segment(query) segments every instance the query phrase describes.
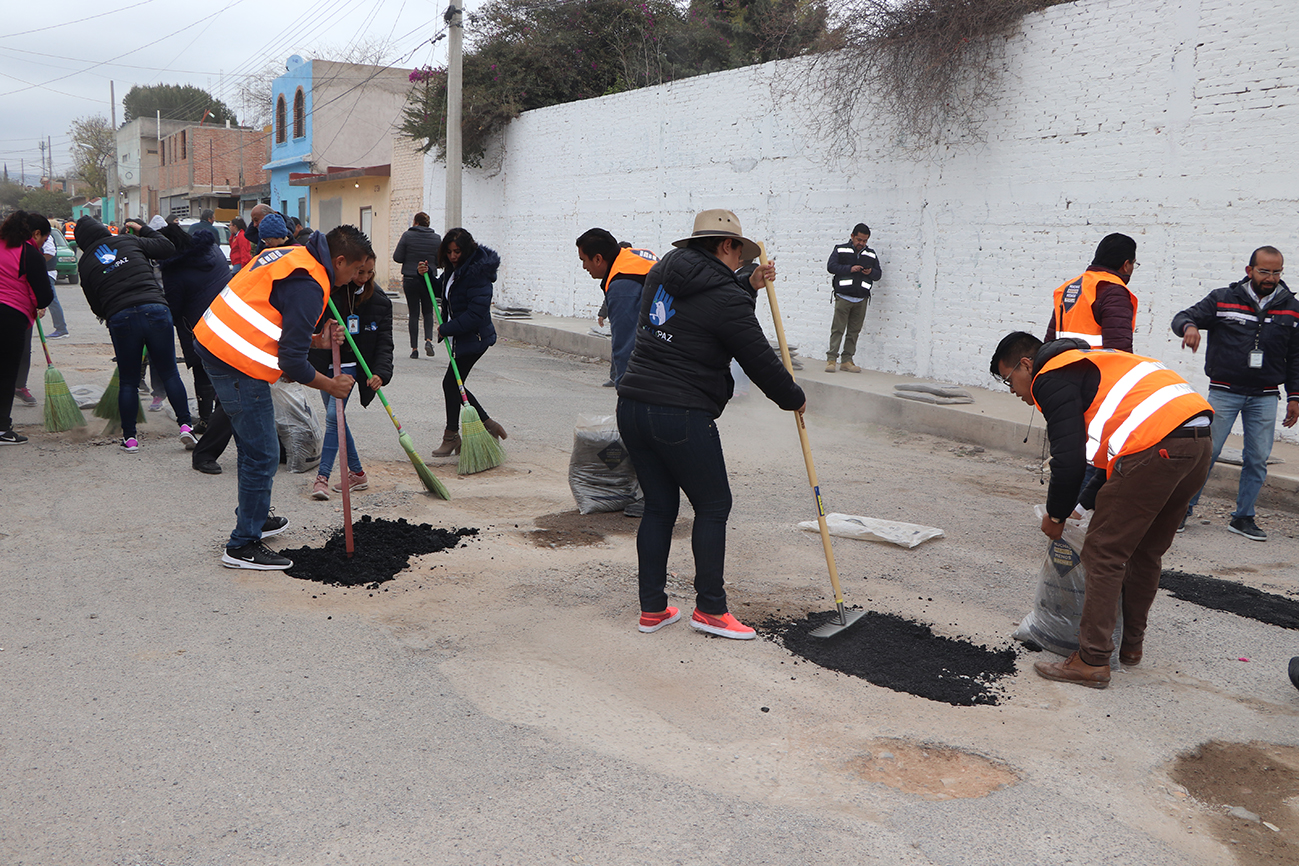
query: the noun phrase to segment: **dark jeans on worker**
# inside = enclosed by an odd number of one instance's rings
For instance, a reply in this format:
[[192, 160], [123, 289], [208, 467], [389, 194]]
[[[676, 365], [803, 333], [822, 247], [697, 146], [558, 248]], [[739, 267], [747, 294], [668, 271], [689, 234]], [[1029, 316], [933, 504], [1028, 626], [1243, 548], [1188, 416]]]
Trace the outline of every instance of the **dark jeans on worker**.
[[652, 405], [621, 396], [616, 409], [620, 436], [629, 453], [644, 495], [645, 508], [637, 538], [640, 610], [653, 613], [666, 610], [668, 600], [665, 587], [671, 539], [683, 490], [694, 508], [692, 547], [695, 565], [696, 608], [717, 617], [728, 611], [723, 579], [727, 523], [732, 500], [719, 434], [712, 414], [704, 410]]
[[23, 335], [29, 332], [29, 325], [25, 314], [5, 304], [0, 304], [0, 433], [12, 429], [12, 409], [18, 373], [24, 349], [30, 350], [30, 341], [24, 346]]
[[162, 304], [143, 304], [117, 312], [107, 322], [115, 352], [120, 375], [119, 402], [124, 438], [135, 438], [139, 397], [138, 389], [142, 372], [142, 352], [147, 345], [150, 365], [166, 392], [168, 400], [176, 415], [178, 424], [191, 424], [187, 393], [176, 365], [172, 318], [169, 308]]
[[[459, 429], [459, 420], [462, 403], [454, 372], [449, 363], [443, 382], [443, 387], [446, 406], [447, 430], [455, 430]], [[471, 370], [476, 363], [485, 353], [485, 351], [477, 354], [467, 355], [456, 354], [455, 361], [460, 373], [462, 381], [466, 381]], [[490, 417], [467, 386], [465, 390], [469, 402], [477, 411], [481, 420], [486, 420]]]
[[618, 384], [626, 371], [634, 347], [641, 302], [642, 285], [629, 280], [615, 280], [606, 294], [606, 301], [611, 334], [611, 347], [613, 370], [612, 380]]
[[1121, 457], [1098, 494], [1081, 556], [1086, 575], [1084, 601], [1079, 634], [1079, 656], [1088, 665], [1108, 665], [1113, 649], [1113, 636], [1120, 603], [1123, 614], [1122, 649], [1141, 650], [1149, 611], [1157, 594], [1163, 554], [1169, 549], [1192, 495], [1202, 486], [1209, 470], [1212, 448], [1207, 426], [1201, 438], [1167, 438], [1146, 450]]
[[251, 377], [220, 360], [199, 344], [197, 351], [215, 388], [222, 407], [229, 417], [238, 453], [238, 506], [236, 512], [236, 525], [227, 544], [228, 549], [236, 549], [258, 540], [269, 512], [274, 474], [278, 468], [280, 450], [270, 383]]
[[419, 350], [419, 325], [421, 312], [424, 320], [424, 340], [433, 340], [435, 328], [431, 299], [423, 275], [403, 275], [403, 288], [408, 308], [408, 324], [411, 350]]

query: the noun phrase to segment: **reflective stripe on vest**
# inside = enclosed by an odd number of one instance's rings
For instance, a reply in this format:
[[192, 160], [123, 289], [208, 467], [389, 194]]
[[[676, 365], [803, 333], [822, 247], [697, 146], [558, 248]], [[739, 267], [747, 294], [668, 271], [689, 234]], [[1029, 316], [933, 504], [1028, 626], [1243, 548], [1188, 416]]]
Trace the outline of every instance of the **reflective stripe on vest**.
[[227, 364], [255, 378], [270, 382], [278, 380], [282, 374], [278, 364], [278, 346], [281, 333], [282, 315], [270, 302], [270, 295], [275, 283], [300, 270], [305, 270], [322, 288], [321, 311], [317, 318], [327, 309], [330, 281], [326, 269], [305, 247], [294, 246], [266, 249], [236, 274], [212, 303], [194, 330], [195, 338], [207, 349]]
[[[1056, 315], [1056, 339], [1071, 338], [1086, 340], [1094, 349], [1103, 346], [1101, 325], [1095, 320], [1092, 307], [1096, 299], [1097, 286], [1101, 282], [1115, 283], [1117, 279], [1112, 274], [1089, 270], [1079, 277], [1057, 288], [1054, 293], [1054, 308]], [[1133, 313], [1132, 324], [1135, 333], [1135, 321], [1138, 302], [1136, 296], [1129, 291]]]
[[605, 279], [600, 286], [607, 293], [609, 284], [621, 276], [635, 276], [644, 277], [658, 260], [657, 256], [649, 250], [639, 249], [622, 248], [610, 267]]
[[1191, 418], [1212, 410], [1207, 401], [1179, 376], [1157, 360], [1114, 350], [1069, 350], [1059, 354], [1043, 365], [1037, 376], [1082, 360], [1090, 361], [1101, 372], [1101, 383], [1091, 404], [1084, 412], [1087, 433], [1086, 454], [1088, 461], [1110, 473], [1118, 457], [1150, 448]]

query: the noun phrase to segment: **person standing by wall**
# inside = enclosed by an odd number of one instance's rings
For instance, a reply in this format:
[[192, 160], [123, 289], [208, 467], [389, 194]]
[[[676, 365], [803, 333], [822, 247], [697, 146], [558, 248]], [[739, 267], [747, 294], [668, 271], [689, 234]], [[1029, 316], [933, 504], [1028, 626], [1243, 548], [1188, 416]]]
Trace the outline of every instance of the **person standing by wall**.
[[611, 334], [612, 348], [612, 381], [615, 387], [625, 374], [636, 341], [636, 329], [645, 277], [658, 258], [651, 252], [622, 246], [606, 229], [592, 228], [583, 233], [576, 241], [579, 257], [583, 267], [592, 278], [601, 281]]
[[236, 272], [249, 262], [252, 256], [251, 244], [245, 233], [248, 224], [240, 217], [235, 217], [230, 224], [230, 267], [232, 272]]
[[1092, 347], [1114, 349], [1127, 352], [1133, 351], [1137, 299], [1127, 286], [1138, 264], [1135, 259], [1137, 246], [1135, 239], [1123, 234], [1113, 233], [1102, 239], [1097, 248], [1092, 263], [1081, 276], [1056, 288], [1053, 297], [1053, 310], [1044, 341], [1050, 342], [1058, 338], [1076, 338], [1085, 340]]
[[695, 561], [696, 608], [689, 623], [697, 630], [732, 639], [754, 639], [756, 632], [730, 614], [724, 584], [726, 530], [732, 499], [716, 421], [723, 411], [734, 387], [729, 365], [733, 358], [774, 403], [787, 410], [804, 411], [805, 394], [788, 373], [765, 336], [755, 314], [756, 291], [776, 275], [773, 264], [756, 269], [744, 283], [734, 274], [744, 260], [758, 255], [758, 245], [745, 237], [734, 213], [718, 209], [698, 213], [691, 233], [649, 271], [640, 308], [635, 352], [618, 388], [617, 421], [644, 494], [644, 512], [637, 535], [640, 632], [651, 633], [680, 619], [678, 608], [668, 606], [665, 588], [668, 558], [682, 490], [695, 509], [691, 543]]
[[0, 445], [13, 445], [26, 443], [28, 438], [14, 431], [11, 413], [16, 391], [15, 385], [23, 351], [30, 351], [30, 333], [37, 316], [53, 300], [52, 286], [45, 270], [45, 261], [39, 246], [31, 242], [33, 215], [20, 210], [12, 212], [0, 225]]
[[[425, 212], [414, 214], [411, 227], [403, 233], [393, 253], [393, 261], [401, 264], [404, 294], [407, 302], [410, 355], [412, 359], [418, 358], [419, 322], [422, 313], [424, 322], [424, 348], [427, 357], [433, 357], [435, 353], [433, 335], [435, 324], [432, 308], [432, 299], [418, 268], [420, 263], [436, 265], [442, 240], [439, 234], [430, 227], [430, 218]], [[436, 292], [439, 285], [438, 280], [431, 280]]]
[[35, 227], [34, 232], [39, 235], [43, 254], [47, 264], [47, 273], [50, 280], [54, 297], [48, 308], [54, 328], [46, 335], [47, 339], [61, 339], [69, 336], [65, 316], [57, 296], [57, 290], [55, 285], [57, 281], [57, 271], [54, 267], [57, 250], [53, 235], [54, 227], [46, 220], [43, 224]]
[[825, 372], [836, 372], [836, 360], [840, 371], [860, 373], [861, 369], [854, 361], [858, 338], [870, 300], [873, 284], [881, 278], [882, 274], [876, 253], [867, 245], [871, 234], [869, 226], [859, 222], [853, 229], [849, 243], [835, 246], [827, 263], [827, 270], [833, 275], [831, 281], [833, 295], [834, 311]]
[[[1274, 441], [1280, 384], [1286, 385], [1287, 401], [1283, 427], [1293, 427], [1299, 420], [1299, 302], [1282, 280], [1283, 256], [1277, 248], [1264, 245], [1251, 254], [1245, 279], [1215, 290], [1197, 304], [1178, 313], [1171, 322], [1172, 331], [1181, 337], [1183, 347], [1197, 352], [1203, 330], [1209, 333], [1204, 369], [1210, 380], [1208, 400], [1214, 409], [1212, 463], [1216, 461], [1238, 415], [1242, 419], [1244, 438], [1243, 461], [1235, 509], [1228, 524], [1229, 531], [1255, 541], [1266, 541], [1267, 536], [1255, 521], [1255, 504], [1267, 474], [1267, 463]], [[1203, 490], [1193, 496], [1178, 531], [1183, 531]]]

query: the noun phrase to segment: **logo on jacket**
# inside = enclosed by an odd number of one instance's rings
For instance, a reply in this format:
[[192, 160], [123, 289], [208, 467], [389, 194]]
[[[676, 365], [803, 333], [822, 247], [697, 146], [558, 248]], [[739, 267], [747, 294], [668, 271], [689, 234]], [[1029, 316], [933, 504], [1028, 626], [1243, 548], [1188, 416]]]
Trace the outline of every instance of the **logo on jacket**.
[[650, 322], [657, 327], [661, 327], [671, 318], [675, 315], [672, 296], [664, 291], [661, 284], [657, 290], [649, 314]]
[[1076, 304], [1080, 297], [1082, 286], [1082, 279], [1080, 278], [1067, 286], [1064, 291], [1062, 299], [1063, 308], [1069, 312]]
[[117, 256], [117, 252], [105, 244], [97, 248], [94, 253], [97, 260], [104, 265], [110, 264], [116, 260]]

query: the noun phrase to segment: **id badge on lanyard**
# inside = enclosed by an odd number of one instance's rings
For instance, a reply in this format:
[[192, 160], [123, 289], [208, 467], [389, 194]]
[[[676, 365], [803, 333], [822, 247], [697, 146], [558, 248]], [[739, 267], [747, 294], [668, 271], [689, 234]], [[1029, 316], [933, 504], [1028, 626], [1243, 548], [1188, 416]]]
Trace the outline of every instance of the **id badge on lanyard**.
[[360, 334], [359, 316], [354, 314], [347, 317], [346, 321], [348, 334], [355, 335]]
[[1248, 365], [1249, 369], [1262, 369], [1263, 365], [1263, 351], [1256, 348], [1249, 353]]

